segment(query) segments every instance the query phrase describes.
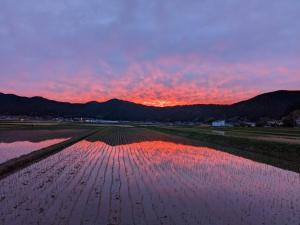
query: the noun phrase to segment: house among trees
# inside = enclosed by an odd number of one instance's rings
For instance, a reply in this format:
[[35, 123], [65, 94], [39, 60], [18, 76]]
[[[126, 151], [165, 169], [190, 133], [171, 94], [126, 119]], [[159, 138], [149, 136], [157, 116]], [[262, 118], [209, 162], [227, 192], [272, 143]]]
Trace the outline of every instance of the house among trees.
[[270, 127], [276, 127], [283, 126], [283, 122], [280, 120], [271, 120], [267, 121], [267, 126]]
[[295, 121], [295, 125], [298, 127], [300, 127], [300, 117], [298, 117]]
[[224, 120], [216, 120], [218, 121], [213, 121], [212, 124], [213, 127], [221, 127], [226, 126], [226, 121]]
[[241, 126], [248, 127], [256, 127], [256, 123], [254, 122], [250, 122], [246, 121], [248, 122], [243, 122], [242, 121]]
[[288, 116], [283, 117], [283, 121], [285, 126], [294, 127], [300, 127], [300, 110], [297, 110], [293, 111], [287, 115]]

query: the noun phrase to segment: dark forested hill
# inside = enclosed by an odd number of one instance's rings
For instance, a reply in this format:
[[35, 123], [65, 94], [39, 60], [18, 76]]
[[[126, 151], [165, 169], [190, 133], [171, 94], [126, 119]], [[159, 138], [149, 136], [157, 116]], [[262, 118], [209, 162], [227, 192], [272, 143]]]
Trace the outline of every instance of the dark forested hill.
[[226, 119], [240, 117], [256, 120], [262, 117], [267, 117], [276, 119], [280, 118], [296, 108], [300, 107], [300, 91], [277, 91], [259, 95], [250, 99], [230, 105], [207, 105], [203, 104], [167, 107], [159, 107], [147, 106], [117, 99], [113, 99], [106, 102], [90, 102], [83, 104], [75, 104], [50, 100], [40, 97], [22, 97], [10, 94], [4, 94], [0, 93], [0, 115], [20, 115], [35, 116], [90, 117], [109, 120], [147, 121], [201, 121], [211, 119]]

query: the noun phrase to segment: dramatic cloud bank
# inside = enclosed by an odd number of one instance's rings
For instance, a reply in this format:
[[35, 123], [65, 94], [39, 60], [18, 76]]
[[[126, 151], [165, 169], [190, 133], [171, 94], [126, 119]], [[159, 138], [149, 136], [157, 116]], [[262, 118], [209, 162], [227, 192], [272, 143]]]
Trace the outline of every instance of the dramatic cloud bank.
[[112, 98], [118, 98], [150, 105], [167, 105], [201, 103], [230, 103], [253, 96], [258, 93], [280, 89], [300, 89], [300, 0], [255, 0], [251, 1], [233, 0], [162, 0], [129, 0], [125, 1], [117, 0], [0, 0], [0, 92], [11, 93], [30, 96], [39, 95], [58, 100], [75, 102], [102, 101]]

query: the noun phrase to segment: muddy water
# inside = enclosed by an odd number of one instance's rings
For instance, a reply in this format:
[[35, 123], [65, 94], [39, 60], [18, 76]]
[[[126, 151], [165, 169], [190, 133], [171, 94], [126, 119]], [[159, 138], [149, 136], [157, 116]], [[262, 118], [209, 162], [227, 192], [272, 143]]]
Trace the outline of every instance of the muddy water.
[[[160, 224], [181, 225], [205, 224], [218, 225], [229, 224], [233, 225], [250, 224], [281, 225], [285, 224], [294, 225], [300, 225], [300, 178], [299, 174], [249, 160], [208, 148], [161, 140], [142, 141], [116, 145], [110, 145], [98, 140], [93, 142], [84, 140], [54, 155], [0, 181], [0, 224], [11, 225], [26, 224], [49, 224], [60, 225], [92, 224], [153, 225]], [[126, 136], [120, 135], [119, 140], [126, 140]]]

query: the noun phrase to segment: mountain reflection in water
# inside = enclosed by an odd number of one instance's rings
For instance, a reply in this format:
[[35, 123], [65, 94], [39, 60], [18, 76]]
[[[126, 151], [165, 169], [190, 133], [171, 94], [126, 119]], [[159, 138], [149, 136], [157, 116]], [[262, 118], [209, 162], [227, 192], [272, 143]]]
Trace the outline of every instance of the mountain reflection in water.
[[[0, 181], [2, 201], [0, 211], [0, 221], [4, 224], [89, 224], [179, 224], [210, 224], [214, 225], [225, 224], [238, 225], [242, 224], [291, 225], [300, 223], [300, 174], [250, 160], [210, 148], [196, 145], [189, 145], [186, 140], [140, 130], [124, 133], [114, 130], [114, 132], [104, 131], [87, 140], [82, 141], [23, 170]], [[175, 139], [167, 142], [168, 138]], [[156, 138], [161, 135], [160, 140]]]

